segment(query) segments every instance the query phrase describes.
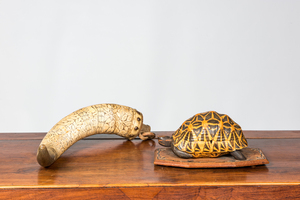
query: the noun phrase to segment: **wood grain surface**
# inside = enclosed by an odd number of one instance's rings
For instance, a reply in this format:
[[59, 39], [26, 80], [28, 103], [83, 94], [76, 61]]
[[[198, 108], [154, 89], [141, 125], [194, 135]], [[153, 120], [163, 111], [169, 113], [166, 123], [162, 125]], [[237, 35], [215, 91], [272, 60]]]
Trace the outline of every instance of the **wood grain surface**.
[[[58, 199], [62, 198], [83, 199], [95, 198], [102, 199], [191, 199], [260, 199], [278, 199], [287, 198], [291, 199], [300, 198], [300, 131], [244, 131], [250, 148], [260, 148], [271, 163], [262, 166], [238, 168], [202, 169], [187, 169], [153, 165], [154, 153], [156, 148], [161, 148], [156, 139], [152, 141], [142, 141], [138, 139], [130, 141], [118, 138], [112, 138], [105, 136], [92, 138], [79, 141], [69, 149], [49, 168], [43, 168], [36, 162], [36, 152], [41, 139], [45, 133], [0, 134], [0, 199]], [[160, 135], [167, 135], [172, 132], [156, 132]]]

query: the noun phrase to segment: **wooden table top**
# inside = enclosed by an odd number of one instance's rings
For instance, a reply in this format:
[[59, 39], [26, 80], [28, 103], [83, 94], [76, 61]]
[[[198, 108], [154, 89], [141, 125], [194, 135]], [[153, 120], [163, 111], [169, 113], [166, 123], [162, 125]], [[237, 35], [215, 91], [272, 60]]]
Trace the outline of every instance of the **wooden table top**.
[[[0, 192], [10, 192], [16, 189], [72, 189], [123, 188], [122, 192], [126, 192], [126, 188], [138, 187], [142, 189], [153, 190], [156, 195], [162, 190], [162, 187], [190, 187], [188, 188], [211, 187], [223, 188], [225, 187], [261, 186], [280, 187], [296, 189], [292, 186], [297, 186], [299, 191], [300, 179], [300, 131], [243, 131], [246, 137], [250, 148], [260, 148], [264, 153], [270, 163], [267, 165], [263, 165], [254, 167], [209, 169], [189, 169], [161, 166], [154, 165], [154, 150], [158, 148], [166, 148], [159, 145], [156, 139], [148, 141], [143, 141], [136, 139], [131, 141], [112, 135], [96, 135], [77, 142], [60, 157], [53, 165], [48, 168], [44, 168], [39, 165], [36, 160], [36, 151], [45, 133], [0, 133]], [[171, 135], [172, 132], [154, 132], [158, 135]]]

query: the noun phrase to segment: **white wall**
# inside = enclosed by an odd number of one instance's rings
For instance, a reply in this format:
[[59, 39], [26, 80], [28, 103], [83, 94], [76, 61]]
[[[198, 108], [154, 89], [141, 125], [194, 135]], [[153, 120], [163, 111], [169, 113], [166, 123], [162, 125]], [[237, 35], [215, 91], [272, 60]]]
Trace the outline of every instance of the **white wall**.
[[280, 129], [293, 130], [300, 129], [300, 96], [299, 92], [300, 80], [300, 1], [265, 1], [261, 0], [233, 1], [180, 1], [176, 0], [164, 1], [157, 0], [147, 1], [134, 0], [120, 1], [100, 1], [96, 0], [84, 1], [21, 1], [0, 0], [0, 132], [24, 132], [47, 131], [63, 117], [80, 108], [99, 103], [116, 103], [136, 108], [144, 114], [145, 122], [151, 125], [153, 130], [176, 130], [182, 122], [196, 113], [213, 110], [229, 115], [246, 130], [271, 130]]

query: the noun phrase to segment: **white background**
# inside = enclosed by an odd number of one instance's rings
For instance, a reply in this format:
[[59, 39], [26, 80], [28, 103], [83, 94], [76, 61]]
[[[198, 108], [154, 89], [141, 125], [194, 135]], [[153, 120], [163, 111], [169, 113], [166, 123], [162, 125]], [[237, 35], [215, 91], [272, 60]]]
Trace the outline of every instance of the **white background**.
[[300, 130], [300, 96], [299, 92], [300, 80], [300, 1], [265, 1], [261, 0], [233, 1], [188, 1], [184, 0], [156, 1], [143, 1], [139, 0], [113, 1], [86, 0], [82, 1], [4, 1], [0, 1], [0, 132], [26, 132], [47, 131], [63, 117], [80, 108], [94, 104], [105, 103], [115, 103], [135, 108], [144, 114], [145, 123], [151, 125], [153, 130], [176, 130], [183, 121], [197, 113], [212, 110], [227, 114], [246, 130]]

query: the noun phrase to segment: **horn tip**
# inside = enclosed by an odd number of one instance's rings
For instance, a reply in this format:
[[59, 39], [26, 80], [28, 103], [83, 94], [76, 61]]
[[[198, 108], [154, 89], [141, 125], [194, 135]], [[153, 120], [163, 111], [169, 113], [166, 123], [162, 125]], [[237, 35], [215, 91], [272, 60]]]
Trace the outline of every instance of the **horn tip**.
[[45, 144], [41, 144], [39, 147], [37, 155], [37, 160], [40, 165], [44, 167], [47, 167], [51, 165], [55, 160], [55, 156], [52, 155], [49, 151], [46, 145]]

